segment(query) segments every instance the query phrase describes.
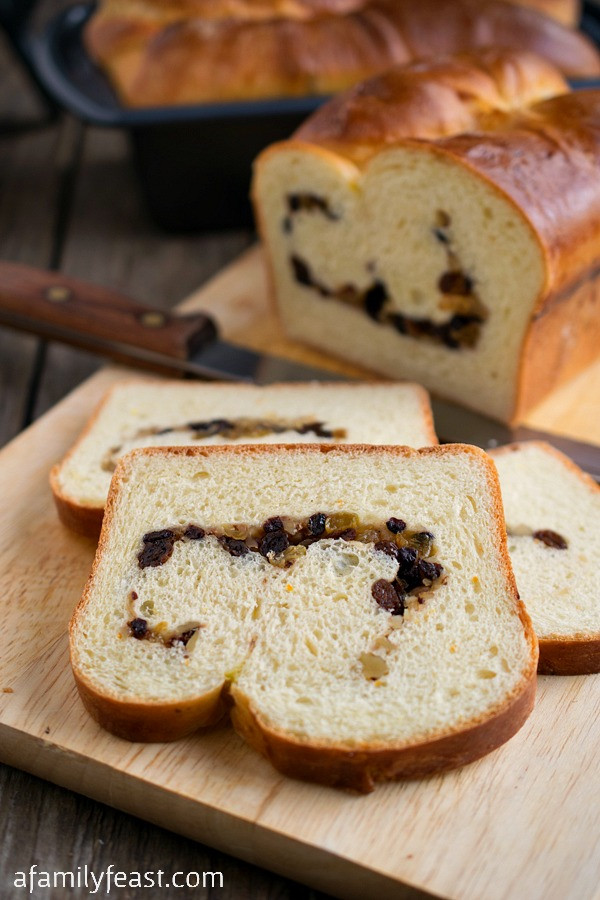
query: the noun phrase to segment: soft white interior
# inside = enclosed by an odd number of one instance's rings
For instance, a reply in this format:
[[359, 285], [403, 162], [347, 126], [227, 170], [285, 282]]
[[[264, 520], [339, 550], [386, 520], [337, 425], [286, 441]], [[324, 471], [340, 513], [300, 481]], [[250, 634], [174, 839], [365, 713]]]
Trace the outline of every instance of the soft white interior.
[[[277, 300], [287, 333], [389, 376], [414, 379], [434, 391], [505, 420], [514, 412], [520, 352], [526, 327], [544, 282], [544, 268], [541, 250], [525, 217], [497, 190], [456, 160], [427, 150], [398, 147], [380, 152], [361, 170], [339, 156], [306, 146], [271, 151], [258, 165], [254, 189], [264, 237], [274, 273]], [[349, 284], [366, 289], [376, 278], [386, 285], [395, 309], [409, 316], [440, 322], [450, 320], [452, 313], [439, 307], [444, 300], [437, 284], [448, 268], [447, 248], [433, 235], [441, 212], [450, 218], [450, 225], [445, 229], [462, 270], [473, 280], [477, 294], [489, 312], [476, 348], [455, 349], [399, 334], [392, 326], [373, 322], [362, 309], [353, 308], [295, 281], [289, 259], [293, 253], [307, 263], [315, 279], [333, 289]], [[307, 193], [325, 199], [338, 220], [332, 220], [315, 209], [294, 212], [291, 231], [281, 226], [289, 214], [287, 198], [291, 193]]]
[[[320, 453], [317, 448], [281, 449], [273, 454], [249, 447], [240, 452], [207, 450], [188, 457], [168, 450], [157, 456], [141, 450], [123, 460], [122, 481], [111, 525], [86, 605], [79, 615], [72, 646], [74, 664], [97, 689], [122, 700], [177, 700], [194, 697], [230, 678], [234, 679], [265, 721], [298, 737], [351, 745], [366, 740], [406, 741], [455, 729], [497, 707], [517, 689], [532, 658], [500, 552], [502, 523], [497, 521], [484, 454], [453, 448], [437, 456], [381, 449], [374, 453], [352, 448]], [[436, 587], [431, 597], [401, 618], [382, 610], [373, 599], [370, 586], [380, 578], [393, 579], [397, 564], [368, 544], [328, 540], [314, 544], [290, 570], [277, 569], [256, 553], [234, 559], [211, 537], [198, 542], [177, 543], [172, 558], [158, 568], [140, 570], [136, 561], [144, 532], [191, 522], [204, 526], [241, 522], [259, 524], [272, 515], [308, 516], [317, 511], [354, 511], [362, 521], [381, 522], [392, 516], [402, 517], [411, 527], [431, 529], [447, 582]], [[132, 614], [127, 599], [133, 589], [139, 595], [134, 611], [154, 625], [164, 621], [171, 632], [196, 623], [203, 626], [193, 647], [186, 651], [131, 637], [125, 624]], [[366, 652], [383, 657], [389, 673], [373, 682], [366, 677], [359, 657]]]
[[553, 450], [541, 444], [521, 444], [519, 450], [493, 454], [500, 478], [508, 532], [524, 526], [536, 530], [553, 530], [568, 541], [567, 550], [551, 548], [527, 535], [509, 535], [508, 546], [521, 598], [525, 603], [539, 639], [600, 635], [600, 588], [597, 576], [597, 563], [600, 553], [600, 491], [586, 481]]
[[[135, 447], [186, 445], [196, 446], [226, 443], [221, 435], [200, 439], [191, 431], [136, 437], [137, 432], [143, 429], [179, 426], [191, 421], [219, 418], [251, 417], [281, 420], [303, 418], [323, 421], [327, 428], [346, 428], [347, 435], [340, 443], [404, 444], [415, 447], [425, 446], [434, 442], [428, 399], [422, 388], [411, 384], [320, 384], [258, 386], [138, 381], [117, 385], [109, 394], [93, 426], [64, 461], [57, 476], [62, 491], [82, 504], [102, 507], [106, 500], [112, 473], [102, 468], [102, 462], [114, 447], [121, 447], [116, 459]], [[289, 432], [231, 441], [235, 443], [285, 443], [326, 442], [312, 433], [305, 435]]]

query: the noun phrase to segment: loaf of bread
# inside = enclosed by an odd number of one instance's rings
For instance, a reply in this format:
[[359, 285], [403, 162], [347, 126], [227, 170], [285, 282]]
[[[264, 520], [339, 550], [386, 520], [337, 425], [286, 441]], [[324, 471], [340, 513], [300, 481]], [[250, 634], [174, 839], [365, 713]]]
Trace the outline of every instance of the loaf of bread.
[[377, 780], [425, 775], [477, 759], [509, 738], [522, 725], [534, 702], [538, 644], [515, 586], [507, 553], [498, 478], [487, 454], [459, 444], [416, 451], [405, 447], [311, 445], [136, 449], [121, 460], [114, 475], [93, 572], [70, 625], [71, 659], [79, 691], [88, 710], [103, 727], [128, 740], [172, 740], [214, 721], [228, 707], [236, 730], [286, 775], [368, 791]]
[[[585, 37], [534, 9], [497, 0], [340, 0], [188, 0], [175, 3], [162, 0], [104, 0], [88, 23], [84, 35], [88, 52], [106, 71], [123, 103], [134, 107], [330, 93], [341, 90], [392, 65], [492, 44], [502, 47], [533, 50], [545, 56], [570, 76], [592, 77], [600, 74], [600, 55]], [[531, 6], [560, 7], [562, 17], [576, 5], [570, 0], [533, 0]]]
[[520, 595], [531, 617], [540, 647], [539, 671], [545, 674], [574, 675], [600, 672], [600, 587], [596, 580], [597, 561], [600, 556], [600, 486], [565, 456], [547, 444], [534, 442], [506, 446], [491, 453], [499, 473], [508, 533], [508, 546]]
[[587, 366], [600, 353], [600, 310], [598, 273], [600, 252], [600, 90], [569, 92], [560, 74], [548, 64], [527, 54], [484, 51], [393, 70], [337, 97], [310, 117], [292, 140], [274, 144], [257, 158], [252, 196], [283, 324], [289, 335], [390, 376], [418, 381], [434, 392], [504, 421], [516, 421], [558, 384]]
[[437, 444], [428, 394], [419, 385], [383, 383], [291, 383], [263, 386], [173, 381], [130, 380], [112, 386], [69, 454], [51, 472], [51, 486], [60, 518], [69, 528], [94, 538], [98, 537], [111, 478], [119, 458], [132, 449], [152, 446], [187, 445], [196, 446], [230, 443], [294, 443], [315, 442], [397, 444], [419, 447]]

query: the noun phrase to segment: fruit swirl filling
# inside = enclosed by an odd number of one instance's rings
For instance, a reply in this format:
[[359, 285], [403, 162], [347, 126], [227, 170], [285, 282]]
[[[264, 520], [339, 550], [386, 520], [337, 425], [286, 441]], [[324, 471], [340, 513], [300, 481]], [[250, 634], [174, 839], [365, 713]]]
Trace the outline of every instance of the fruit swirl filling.
[[[182, 541], [201, 541], [212, 534], [224, 551], [233, 557], [244, 557], [251, 553], [259, 554], [276, 568], [288, 569], [304, 556], [311, 545], [322, 540], [339, 540], [373, 545], [374, 550], [390, 556], [398, 565], [393, 580], [379, 579], [371, 586], [372, 601], [381, 609], [393, 616], [402, 616], [410, 603], [423, 604], [438, 584], [445, 581], [443, 565], [431, 558], [437, 555], [432, 531], [415, 528], [409, 529], [404, 520], [393, 516], [380, 523], [362, 522], [356, 514], [347, 512], [330, 513], [318, 511], [307, 517], [272, 516], [260, 525], [236, 523], [213, 527], [205, 527], [192, 523], [187, 525], [148, 532], [142, 537], [137, 559], [139, 569], [162, 566], [170, 559], [176, 543]], [[134, 604], [138, 594], [131, 591], [130, 600], [131, 618], [128, 622], [129, 634], [139, 640], [160, 640], [166, 647], [181, 646], [189, 648], [189, 643], [201, 626], [195, 623], [188, 623], [174, 633], [158, 632], [149, 626], [147, 620], [134, 613]]]

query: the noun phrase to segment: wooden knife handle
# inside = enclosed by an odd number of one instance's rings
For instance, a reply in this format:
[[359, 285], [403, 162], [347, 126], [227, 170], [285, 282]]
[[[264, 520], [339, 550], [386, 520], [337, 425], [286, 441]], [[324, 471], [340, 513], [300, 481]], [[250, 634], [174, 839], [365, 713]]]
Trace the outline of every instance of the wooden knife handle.
[[94, 285], [57, 273], [2, 261], [0, 265], [0, 324], [7, 324], [45, 336], [63, 328], [82, 336], [77, 345], [86, 347], [85, 336], [131, 345], [185, 360], [202, 346], [216, 338], [217, 330], [213, 320], [201, 313], [177, 317], [163, 310], [144, 306], [116, 291]]

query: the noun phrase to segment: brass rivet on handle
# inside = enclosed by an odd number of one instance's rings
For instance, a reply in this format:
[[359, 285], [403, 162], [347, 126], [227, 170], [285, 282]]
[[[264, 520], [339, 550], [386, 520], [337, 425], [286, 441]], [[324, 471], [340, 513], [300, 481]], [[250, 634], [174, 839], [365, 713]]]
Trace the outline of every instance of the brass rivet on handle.
[[154, 328], [162, 327], [166, 322], [166, 317], [164, 313], [160, 312], [152, 312], [143, 313], [140, 317], [140, 321], [145, 327]]
[[70, 299], [72, 295], [72, 291], [67, 287], [59, 285], [55, 285], [48, 288], [45, 293], [46, 298], [50, 301], [56, 303], [64, 302]]

